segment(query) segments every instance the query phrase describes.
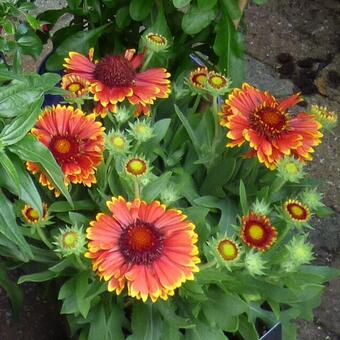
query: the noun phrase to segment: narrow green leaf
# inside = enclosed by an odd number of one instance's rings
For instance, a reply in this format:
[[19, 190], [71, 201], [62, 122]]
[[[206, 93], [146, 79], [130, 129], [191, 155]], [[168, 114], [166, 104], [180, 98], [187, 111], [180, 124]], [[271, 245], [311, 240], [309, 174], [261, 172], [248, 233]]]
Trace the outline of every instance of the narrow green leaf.
[[15, 145], [10, 146], [11, 151], [17, 154], [21, 159], [34, 162], [41, 166], [43, 170], [54, 184], [60, 191], [65, 197], [72, 207], [73, 203], [69, 193], [64, 183], [64, 176], [59, 166], [51, 153], [43, 144], [38, 141], [31, 135], [28, 135]]
[[150, 183], [143, 188], [143, 199], [147, 201], [148, 202], [150, 202], [158, 198], [161, 193], [167, 186], [172, 174], [171, 172], [166, 172], [156, 179], [151, 181]]
[[49, 212], [69, 212], [70, 210], [74, 210], [78, 211], [81, 210], [90, 211], [94, 211], [97, 209], [96, 207], [91, 200], [81, 200], [77, 201], [73, 201], [73, 208], [68, 202], [64, 201], [59, 201], [52, 203], [49, 207]]
[[23, 294], [20, 288], [13, 282], [9, 279], [5, 270], [6, 269], [4, 269], [0, 267], [0, 287], [4, 288], [11, 302], [12, 307], [14, 314], [18, 317], [20, 313], [22, 305], [23, 299]]
[[241, 178], [240, 182], [239, 189], [240, 202], [243, 214], [246, 215], [248, 213], [249, 209], [248, 204], [246, 191], [245, 186]]
[[181, 111], [176, 104], [175, 106], [174, 104], [175, 111], [180, 120], [185, 128], [192, 142], [197, 153], [199, 153], [200, 148], [200, 144], [198, 139], [190, 124], [188, 120]]
[[19, 176], [17, 171], [14, 165], [11, 160], [7, 155], [5, 151], [3, 150], [4, 151], [0, 151], [0, 163], [9, 177], [12, 181], [15, 187], [17, 193], [18, 191], [19, 193], [20, 181]]
[[190, 4], [191, 0], [173, 0], [173, 3], [176, 8], [181, 8], [186, 6]]
[[0, 189], [0, 233], [4, 235], [8, 239], [18, 246], [20, 250], [27, 259], [34, 257], [29, 246], [25, 239], [20, 232], [19, 227], [16, 222], [16, 217], [14, 212], [13, 205], [6, 197]]
[[43, 272], [25, 275], [21, 276], [18, 281], [18, 284], [21, 284], [27, 282], [43, 282], [48, 281], [58, 276], [58, 273], [47, 270]]

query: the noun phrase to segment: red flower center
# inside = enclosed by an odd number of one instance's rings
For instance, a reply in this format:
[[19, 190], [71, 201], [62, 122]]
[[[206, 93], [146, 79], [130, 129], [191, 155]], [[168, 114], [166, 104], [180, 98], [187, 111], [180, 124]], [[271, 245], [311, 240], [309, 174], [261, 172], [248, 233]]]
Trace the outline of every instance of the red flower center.
[[291, 217], [295, 219], [303, 221], [308, 219], [308, 213], [307, 211], [304, 207], [299, 205], [295, 203], [289, 203], [287, 206], [287, 210]]
[[31, 221], [32, 222], [37, 222], [39, 218], [39, 215], [37, 211], [32, 208], [29, 208], [26, 213], [26, 215], [27, 219]]
[[154, 225], [140, 220], [136, 220], [135, 222], [124, 229], [120, 237], [119, 242], [120, 250], [122, 254], [128, 262], [135, 264], [151, 265], [154, 261], [160, 257], [163, 251], [164, 244], [163, 243], [163, 237], [160, 231], [156, 229]]
[[250, 124], [252, 128], [266, 136], [271, 138], [276, 136], [280, 134], [286, 127], [287, 118], [285, 114], [277, 109], [273, 107], [261, 107], [256, 110], [250, 118]]
[[136, 73], [131, 63], [126, 59], [122, 56], [118, 55], [116, 56], [107, 56], [101, 59], [96, 66], [94, 72], [95, 79], [100, 81], [107, 86], [111, 88], [114, 87], [127, 87], [132, 85], [135, 77]]
[[65, 136], [54, 136], [51, 141], [50, 146], [49, 148], [56, 160], [59, 165], [63, 164], [65, 162], [71, 160], [73, 156], [74, 158], [79, 152], [79, 140], [73, 137]]

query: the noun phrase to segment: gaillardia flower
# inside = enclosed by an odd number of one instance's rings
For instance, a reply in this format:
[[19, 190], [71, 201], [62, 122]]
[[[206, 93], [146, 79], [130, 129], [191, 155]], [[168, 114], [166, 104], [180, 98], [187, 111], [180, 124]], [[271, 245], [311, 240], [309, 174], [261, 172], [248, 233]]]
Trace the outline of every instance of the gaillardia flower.
[[168, 42], [166, 38], [163, 35], [154, 33], [148, 33], [143, 37], [145, 42], [146, 47], [151, 51], [154, 52], [164, 52], [168, 47]]
[[202, 91], [204, 91], [206, 85], [208, 74], [209, 72], [207, 68], [203, 68], [199, 67], [193, 71], [189, 74], [188, 80], [188, 84], [191, 89], [192, 89], [194, 93], [202, 93]]
[[150, 167], [148, 162], [144, 157], [138, 156], [134, 156], [136, 157], [130, 157], [125, 160], [124, 165], [124, 169], [127, 175], [137, 178], [138, 177], [145, 176], [149, 173]]
[[193, 272], [199, 271], [196, 264], [200, 262], [198, 256], [198, 250], [195, 244], [197, 240], [197, 235], [194, 231], [195, 226], [179, 211], [174, 209], [168, 209], [163, 205], [156, 201], [149, 204], [136, 198], [133, 202], [127, 202], [121, 197], [111, 199], [107, 204], [110, 211], [110, 215], [99, 213], [94, 221], [90, 223], [91, 227], [87, 228], [88, 252], [84, 255], [92, 260], [93, 270], [108, 283], [108, 291], [115, 291], [119, 295], [126, 285], [128, 287], [128, 295], [146, 301], [149, 296], [153, 302], [160, 298], [166, 300], [169, 295], [173, 295], [175, 289], [181, 286], [184, 281], [193, 279]]
[[45, 203], [44, 202], [42, 206], [43, 210], [43, 216], [40, 217], [38, 211], [37, 211], [28, 205], [25, 205], [21, 211], [24, 221], [28, 224], [36, 224], [40, 221], [45, 221], [48, 219], [48, 215], [47, 204]]
[[303, 169], [304, 165], [302, 162], [295, 158], [291, 156], [285, 156], [277, 162], [277, 166], [278, 176], [284, 180], [287, 181], [295, 183], [299, 182], [305, 175], [305, 173]]
[[285, 111], [290, 107], [302, 100], [298, 93], [279, 102], [267, 92], [263, 92], [247, 84], [243, 84], [242, 89], [234, 89], [221, 109], [226, 111], [219, 114], [222, 116], [220, 124], [228, 128], [227, 136], [231, 141], [226, 145], [230, 147], [240, 146], [247, 141], [260, 162], [270, 169], [275, 169], [278, 161], [286, 155], [292, 155], [302, 161], [312, 159], [311, 154], [314, 150], [313, 147], [319, 144], [322, 136], [320, 131], [321, 126], [317, 121], [314, 116], [300, 111], [294, 118]]
[[82, 227], [73, 226], [71, 227], [67, 226], [67, 227], [59, 229], [59, 234], [55, 238], [55, 242], [52, 243], [56, 245], [55, 251], [65, 257], [73, 254], [77, 256], [84, 254], [86, 250], [85, 246], [86, 244], [86, 239]]
[[277, 238], [277, 232], [276, 228], [271, 225], [268, 218], [263, 215], [254, 214], [256, 213], [252, 212], [247, 215], [242, 217], [242, 224], [240, 236], [243, 242], [252, 248], [263, 252], [269, 249], [276, 240]]
[[303, 203], [307, 204], [310, 209], [315, 210], [320, 209], [318, 208], [324, 207], [324, 203], [322, 202], [323, 196], [323, 194], [316, 189], [318, 188], [308, 188], [303, 191], [301, 195], [301, 199]]
[[112, 130], [105, 137], [105, 145], [106, 149], [108, 149], [110, 153], [117, 155], [121, 155], [127, 153], [129, 149], [130, 145], [129, 141], [122, 132], [118, 131]]
[[229, 87], [231, 83], [231, 81], [230, 80], [220, 73], [214, 72], [215, 71], [210, 71], [207, 76], [206, 86], [208, 91], [214, 96], [219, 96], [223, 95], [227, 92], [229, 91]]
[[61, 84], [61, 88], [69, 91], [69, 94], [68, 94], [64, 97], [70, 99], [75, 98], [80, 98], [88, 94], [89, 92], [89, 87], [90, 83], [85, 79], [79, 76], [66, 74], [62, 78]]
[[327, 107], [315, 105], [312, 105], [311, 108], [310, 113], [314, 115], [315, 115], [316, 119], [319, 121], [323, 128], [327, 129], [325, 130], [330, 130], [334, 128], [337, 124], [338, 119], [337, 114], [333, 111], [328, 110]]
[[156, 98], [167, 98], [170, 92], [170, 74], [163, 68], [154, 68], [141, 72], [137, 72], [143, 61], [144, 56], [142, 54], [136, 55], [134, 49], [127, 49], [124, 55], [108, 55], [102, 58], [97, 62], [93, 62], [93, 51], [91, 50], [88, 57], [76, 52], [69, 52], [69, 58], [65, 58], [65, 64], [66, 72], [73, 75], [77, 75], [88, 80], [91, 84], [90, 89], [94, 96], [94, 100], [98, 101], [104, 107], [110, 104], [114, 105], [127, 99], [133, 105], [148, 107], [148, 104], [152, 104]]
[[256, 253], [252, 250], [246, 254], [244, 262], [246, 268], [250, 274], [250, 275], [255, 276], [259, 276], [264, 275], [264, 270], [266, 269], [265, 265], [266, 263], [263, 259], [261, 253]]
[[297, 200], [290, 199], [285, 202], [283, 206], [285, 211], [289, 217], [289, 218], [295, 222], [302, 223], [306, 222], [310, 219], [311, 215], [309, 208], [305, 205]]
[[[92, 183], [96, 183], [95, 172], [96, 168], [102, 160], [102, 155], [104, 147], [103, 132], [104, 128], [100, 122], [96, 122], [94, 115], [86, 115], [80, 110], [75, 110], [70, 106], [59, 106], [46, 107], [35, 126], [31, 131], [34, 136], [50, 150], [64, 174], [64, 179], [66, 186], [70, 183], [81, 183], [90, 187]], [[39, 166], [31, 162], [27, 162], [27, 169], [34, 174], [40, 173], [39, 181], [42, 185], [47, 186], [50, 190], [54, 190], [54, 186], [49, 180], [45, 173], [41, 172]], [[56, 197], [60, 195], [59, 191], [55, 190]]]

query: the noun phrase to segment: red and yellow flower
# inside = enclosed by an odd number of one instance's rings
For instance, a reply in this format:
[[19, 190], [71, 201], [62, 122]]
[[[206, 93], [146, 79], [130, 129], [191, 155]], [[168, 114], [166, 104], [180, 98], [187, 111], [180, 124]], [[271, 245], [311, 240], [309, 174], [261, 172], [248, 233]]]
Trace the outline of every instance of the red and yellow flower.
[[24, 221], [29, 224], [35, 224], [39, 222], [40, 221], [46, 221], [48, 218], [48, 213], [47, 204], [45, 203], [44, 202], [42, 207], [43, 209], [43, 214], [40, 218], [39, 212], [28, 205], [25, 205], [21, 211]]
[[85, 79], [79, 76], [66, 74], [62, 78], [61, 84], [61, 88], [69, 91], [69, 94], [66, 95], [65, 98], [80, 98], [88, 94], [89, 92], [89, 87], [90, 83]]
[[240, 236], [243, 242], [252, 248], [262, 252], [268, 250], [273, 244], [277, 238], [277, 231], [275, 227], [270, 224], [268, 217], [251, 212], [251, 213], [247, 215], [242, 217], [242, 224]]
[[220, 124], [228, 128], [227, 136], [231, 141], [226, 145], [230, 147], [240, 146], [247, 141], [252, 149], [252, 152], [257, 155], [260, 162], [265, 164], [269, 169], [275, 169], [277, 161], [284, 157], [284, 155], [291, 155], [302, 161], [312, 159], [311, 153], [314, 151], [313, 147], [320, 144], [322, 135], [320, 131], [321, 126], [317, 121], [314, 116], [300, 111], [296, 116], [292, 117], [285, 111], [302, 100], [299, 94], [293, 95], [279, 102], [267, 92], [263, 92], [247, 84], [243, 84], [242, 89], [235, 89], [229, 96], [222, 108]]
[[[59, 106], [46, 107], [32, 131], [33, 135], [51, 151], [64, 174], [64, 179], [66, 186], [70, 183], [81, 183], [90, 187], [92, 183], [96, 183], [95, 172], [96, 168], [102, 160], [102, 155], [104, 148], [104, 129], [100, 122], [95, 122], [95, 115], [86, 115], [80, 110], [75, 110], [70, 106]], [[39, 173], [39, 182], [51, 190], [55, 189], [46, 174], [42, 172], [38, 165], [31, 162], [27, 162], [27, 169], [34, 174]], [[55, 190], [55, 195], [60, 196], [59, 190]]]
[[195, 91], [201, 92], [201, 91], [205, 89], [206, 84], [209, 72], [207, 68], [198, 67], [189, 74], [188, 81], [188, 85]]
[[137, 105], [137, 112], [141, 113], [144, 110], [149, 109], [149, 105], [154, 103], [157, 98], [168, 98], [170, 91], [170, 75], [165, 68], [152, 68], [142, 72], [137, 72], [137, 70], [142, 64], [144, 56], [140, 54], [135, 55], [135, 50], [131, 49], [126, 50], [125, 55], [108, 55], [102, 58], [97, 62], [93, 62], [93, 50], [91, 49], [88, 57], [76, 52], [69, 52], [69, 58], [65, 58], [65, 64], [66, 72], [70, 74], [79, 76], [86, 79], [91, 83], [90, 90], [94, 96], [94, 100], [99, 102], [104, 108], [110, 104], [115, 105], [119, 102], [123, 102], [126, 98], [131, 105]]
[[311, 215], [309, 208], [298, 200], [297, 200], [290, 199], [285, 202], [284, 203], [284, 209], [292, 221], [299, 222], [301, 223], [306, 222], [310, 219]]
[[166, 300], [169, 295], [173, 295], [175, 289], [181, 286], [184, 281], [193, 279], [193, 273], [198, 271], [197, 263], [199, 263], [198, 250], [195, 244], [197, 240], [197, 235], [194, 231], [195, 226], [179, 211], [174, 209], [168, 209], [157, 201], [148, 204], [136, 198], [133, 202], [126, 202], [124, 198], [118, 197], [106, 203], [110, 211], [110, 215], [99, 213], [94, 221], [90, 222], [90, 226], [87, 230], [88, 252], [84, 255], [92, 260], [93, 270], [108, 283], [108, 290], [120, 294], [126, 285], [128, 290], [128, 295], [145, 301], [150, 297], [153, 302], [160, 298]]

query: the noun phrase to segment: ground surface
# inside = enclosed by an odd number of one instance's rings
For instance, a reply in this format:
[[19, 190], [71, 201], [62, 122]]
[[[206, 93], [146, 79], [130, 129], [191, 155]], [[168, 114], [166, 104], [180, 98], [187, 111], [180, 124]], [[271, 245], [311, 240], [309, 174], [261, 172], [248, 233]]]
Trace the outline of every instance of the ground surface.
[[[340, 37], [338, 33], [340, 28], [340, 1], [336, 0], [269, 0], [266, 6], [250, 5], [246, 11], [245, 20], [247, 28], [246, 39], [246, 48], [249, 55], [248, 62], [248, 80], [263, 88], [271, 91], [278, 96], [286, 96], [294, 90], [302, 91], [308, 104], [318, 104], [325, 105], [340, 114], [340, 88], [339, 84], [340, 66], [339, 59]], [[321, 181], [320, 189], [325, 193], [325, 203], [335, 211], [334, 215], [323, 220], [315, 219], [314, 224], [315, 228], [311, 234], [311, 239], [314, 244], [317, 258], [316, 263], [340, 268], [340, 197], [339, 193], [340, 185], [340, 147], [339, 143], [340, 125], [330, 134], [326, 134], [321, 145], [317, 149], [314, 160], [309, 167], [310, 173]], [[314, 323], [299, 321], [299, 340], [340, 339], [340, 279], [332, 281], [326, 289], [322, 299], [322, 304], [315, 312]]]
[[[325, 105], [340, 114], [340, 88], [339, 84], [340, 64], [340, 38], [338, 33], [340, 29], [340, 0], [269, 0], [267, 6], [250, 5], [246, 11], [245, 20], [247, 29], [246, 36], [247, 64], [247, 80], [254, 85], [267, 90], [278, 96], [287, 96], [295, 90], [302, 91], [308, 104], [315, 103]], [[335, 214], [328, 218], [314, 221], [315, 229], [312, 233], [311, 238], [314, 244], [317, 258], [316, 263], [329, 265], [340, 268], [340, 199], [339, 195], [340, 179], [340, 148], [339, 144], [340, 126], [331, 134], [327, 134], [315, 155], [315, 161], [309, 166], [311, 174], [321, 181], [321, 188], [325, 195], [325, 203], [334, 210]], [[58, 305], [47, 300], [41, 286], [35, 284], [25, 285], [23, 286], [24, 296], [24, 309], [19, 321], [11, 317], [10, 306], [4, 293], [0, 288], [0, 340], [65, 340], [64, 323], [59, 317]], [[340, 279], [331, 282], [326, 289], [321, 306], [316, 310], [314, 322], [299, 321], [299, 340], [340, 340]], [[41, 1], [37, 4], [43, 9], [60, 7], [63, 1]], [[28, 71], [35, 68], [34, 62], [28, 60], [25, 66]]]

